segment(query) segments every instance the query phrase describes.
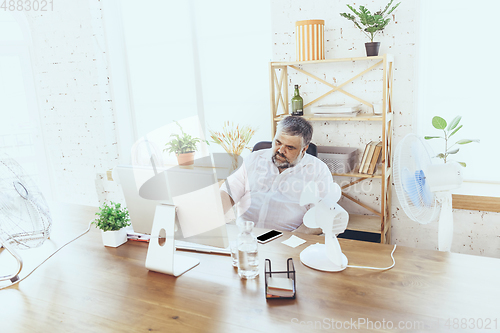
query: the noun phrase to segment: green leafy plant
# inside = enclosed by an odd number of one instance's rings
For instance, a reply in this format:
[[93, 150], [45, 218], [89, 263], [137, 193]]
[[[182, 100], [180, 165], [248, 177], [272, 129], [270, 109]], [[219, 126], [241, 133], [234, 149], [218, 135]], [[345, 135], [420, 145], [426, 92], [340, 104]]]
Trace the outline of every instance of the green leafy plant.
[[[359, 7], [359, 11], [348, 5], [346, 6], [357, 16], [347, 13], [340, 13], [341, 16], [347, 19], [352, 21], [355, 25], [358, 28], [369, 37], [372, 43], [376, 34], [381, 31], [387, 26], [390, 21], [390, 18], [386, 18], [400, 5], [401, 2], [398, 3], [389, 10], [389, 6], [390, 7], [394, 0], [390, 0], [390, 1], [383, 10], [376, 12], [372, 15], [370, 11], [366, 7], [362, 6]], [[358, 24], [357, 18], [359, 18], [359, 22]]]
[[91, 223], [94, 224], [100, 229], [104, 231], [114, 231], [119, 230], [125, 227], [130, 225], [130, 221], [129, 214], [127, 208], [121, 208], [121, 203], [110, 202], [109, 207], [107, 203], [105, 203], [99, 209], [99, 211], [94, 214], [100, 216]]
[[179, 123], [176, 120], [175, 122], [181, 130], [181, 135], [177, 134], [173, 134], [169, 135], [174, 138], [164, 145], [167, 147], [163, 150], [169, 153], [174, 153], [177, 155], [186, 153], [195, 152], [197, 149], [196, 145], [200, 142], [206, 142], [208, 145], [208, 141], [193, 137], [183, 131], [183, 129]]
[[[453, 155], [458, 153], [460, 149], [459, 147], [453, 148], [457, 145], [463, 145], [475, 142], [479, 143], [481, 140], [473, 139], [462, 139], [457, 141], [449, 147], [449, 139], [454, 135], [461, 129], [463, 125], [458, 126], [459, 123], [462, 117], [460, 116], [455, 117], [449, 124], [442, 117], [436, 116], [432, 118], [432, 124], [434, 128], [438, 129], [443, 131], [443, 136], [427, 136], [423, 137], [427, 140], [434, 139], [445, 139], [445, 147], [444, 152], [439, 154], [435, 156], [444, 160], [444, 163], [447, 163], [449, 155]], [[466, 163], [462, 162], [458, 162], [464, 167], [466, 167]]]

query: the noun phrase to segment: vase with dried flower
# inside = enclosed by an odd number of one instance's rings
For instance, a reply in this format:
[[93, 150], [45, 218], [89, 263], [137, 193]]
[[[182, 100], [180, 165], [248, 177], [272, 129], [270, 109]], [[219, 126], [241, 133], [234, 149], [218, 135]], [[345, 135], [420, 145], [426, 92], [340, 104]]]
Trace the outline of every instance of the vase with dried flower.
[[232, 164], [231, 166], [230, 173], [231, 173], [238, 168], [238, 159], [245, 148], [251, 150], [251, 147], [247, 146], [249, 142], [255, 133], [256, 130], [249, 126], [240, 126], [228, 121], [224, 122], [222, 131], [219, 132], [210, 130], [210, 134], [213, 141], [212, 142], [219, 144], [231, 157]]

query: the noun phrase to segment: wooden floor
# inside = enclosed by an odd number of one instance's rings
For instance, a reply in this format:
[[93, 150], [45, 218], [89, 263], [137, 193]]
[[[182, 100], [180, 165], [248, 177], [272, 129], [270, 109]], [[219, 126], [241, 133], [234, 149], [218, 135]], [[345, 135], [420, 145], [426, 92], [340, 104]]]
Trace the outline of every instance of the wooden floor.
[[[331, 320], [347, 322], [364, 318], [376, 324], [383, 321], [411, 325], [421, 325], [418, 330], [370, 328], [358, 325], [359, 332], [372, 331], [455, 332], [453, 320], [489, 318], [491, 329], [496, 319], [496, 329], [482, 330], [486, 332], [500, 331], [500, 260], [496, 259], [398, 247], [395, 253], [396, 265], [392, 270], [382, 272], [351, 268], [339, 273], [327, 273], [313, 270], [300, 263], [299, 254], [307, 246], [322, 239], [317, 236], [302, 236], [309, 243], [293, 249], [276, 240], [259, 248], [259, 256], [262, 263], [266, 257], [272, 260], [274, 269], [284, 269], [286, 257], [294, 258], [297, 274], [297, 300], [266, 300], [264, 294], [263, 264], [258, 280], [242, 281], [231, 266], [229, 256], [187, 253], [200, 259], [200, 265], [177, 278], [149, 271], [144, 267], [148, 244], [130, 242], [116, 249], [103, 247], [99, 231], [92, 227], [90, 232], [63, 249], [20, 284], [0, 291], [0, 332], [278, 332], [314, 332], [310, 325], [319, 325], [325, 330]], [[55, 249], [85, 230], [95, 210], [83, 207], [71, 206], [55, 210], [53, 235], [42, 248], [20, 252], [25, 261], [23, 276]], [[341, 247], [352, 265], [389, 266], [392, 246], [341, 239]], [[0, 255], [0, 270], [7, 269], [9, 259], [4, 250]], [[464, 329], [468, 332], [478, 332], [478, 329]], [[452, 326], [445, 326], [448, 319]]]

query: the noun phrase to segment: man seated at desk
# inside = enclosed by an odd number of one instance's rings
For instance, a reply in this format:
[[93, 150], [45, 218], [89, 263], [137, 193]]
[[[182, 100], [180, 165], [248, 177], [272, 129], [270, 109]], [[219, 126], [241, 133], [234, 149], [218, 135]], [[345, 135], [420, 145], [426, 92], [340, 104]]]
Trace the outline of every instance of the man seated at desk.
[[303, 189], [308, 182], [313, 181], [317, 184], [321, 198], [325, 196], [332, 187], [333, 183], [332, 175], [325, 163], [313, 156], [305, 153], [313, 135], [313, 129], [310, 123], [301, 117], [289, 116], [278, 123], [276, 134], [272, 143], [272, 148], [255, 151], [246, 158], [242, 166], [231, 175], [227, 179], [221, 188], [221, 195], [225, 213], [236, 203], [238, 207], [238, 212], [241, 218], [255, 222], [255, 227], [276, 229], [284, 231], [294, 231], [319, 234], [322, 229], [310, 229], [302, 224], [305, 213], [311, 206], [300, 206], [299, 201]]

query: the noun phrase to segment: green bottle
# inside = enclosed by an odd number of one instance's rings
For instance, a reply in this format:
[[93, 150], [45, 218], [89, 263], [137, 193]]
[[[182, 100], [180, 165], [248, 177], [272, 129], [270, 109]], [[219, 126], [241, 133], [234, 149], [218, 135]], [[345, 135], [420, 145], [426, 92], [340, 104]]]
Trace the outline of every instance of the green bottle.
[[294, 85], [294, 95], [291, 100], [292, 115], [297, 116], [302, 116], [303, 114], [303, 100], [301, 96], [299, 94], [299, 90], [298, 85]]

